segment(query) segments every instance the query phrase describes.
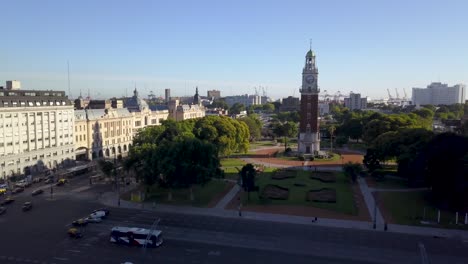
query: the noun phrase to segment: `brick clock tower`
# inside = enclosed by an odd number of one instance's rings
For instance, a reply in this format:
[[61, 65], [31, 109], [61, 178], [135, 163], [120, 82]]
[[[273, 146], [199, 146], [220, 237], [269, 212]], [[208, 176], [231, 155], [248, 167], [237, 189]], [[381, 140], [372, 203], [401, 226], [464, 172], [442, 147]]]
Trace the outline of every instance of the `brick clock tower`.
[[300, 89], [301, 97], [300, 119], [298, 152], [306, 154], [314, 154], [320, 150], [320, 138], [318, 118], [318, 96], [320, 91], [318, 87], [318, 69], [316, 66], [314, 51], [309, 50], [306, 55], [305, 65], [303, 69], [302, 78], [302, 88]]

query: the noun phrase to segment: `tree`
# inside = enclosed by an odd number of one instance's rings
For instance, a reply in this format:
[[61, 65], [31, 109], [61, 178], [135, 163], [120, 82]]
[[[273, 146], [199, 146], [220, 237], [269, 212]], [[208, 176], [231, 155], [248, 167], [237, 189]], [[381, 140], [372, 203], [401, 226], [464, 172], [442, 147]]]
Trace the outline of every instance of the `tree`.
[[284, 123], [278, 123], [280, 122], [273, 123], [273, 133], [278, 137], [283, 137], [284, 142], [285, 146], [285, 151], [287, 148], [288, 137], [289, 138], [297, 135], [298, 131], [298, 128], [296, 123], [289, 121]]
[[437, 204], [441, 207], [455, 209], [464, 209], [468, 208], [468, 138], [451, 133], [444, 133], [436, 136], [429, 142], [425, 154], [427, 167], [426, 171], [428, 180], [431, 187], [431, 192]]
[[248, 194], [248, 199], [250, 202], [250, 192], [254, 190], [255, 188], [255, 180], [257, 173], [257, 172], [254, 166], [250, 163], [244, 165], [241, 170], [240, 172], [242, 181], [242, 186], [244, 189]]
[[104, 160], [99, 160], [98, 163], [101, 170], [107, 177], [111, 177], [112, 176], [112, 172], [114, 169], [114, 164], [112, 162]]
[[243, 106], [245, 105], [240, 103], [236, 103], [232, 105], [229, 110], [229, 113], [234, 114], [236, 115], [241, 113], [241, 112], [246, 110], [245, 106]]
[[275, 111], [275, 105], [271, 103], [267, 103], [263, 105], [262, 109], [266, 112], [271, 113]]
[[358, 163], [357, 163], [348, 162], [343, 165], [343, 172], [347, 177], [351, 178], [353, 182], [356, 182], [356, 180], [358, 176], [362, 171], [362, 166]]
[[249, 147], [249, 128], [246, 123], [222, 116], [208, 116], [197, 120], [193, 128], [193, 134], [199, 139], [215, 144], [218, 150], [218, 154], [222, 156], [227, 156], [234, 152], [247, 152]]
[[260, 139], [261, 135], [262, 123], [260, 119], [258, 119], [257, 115], [253, 114], [246, 117], [239, 119], [238, 120], [243, 122], [248, 126], [250, 137], [250, 141], [255, 141], [258, 139]]
[[215, 99], [209, 106], [208, 104], [208, 108], [212, 109], [215, 108], [221, 108], [225, 110], [229, 109], [229, 108], [226, 102], [224, 101], [226, 100], [220, 99]]
[[332, 125], [328, 127], [328, 131], [330, 135], [331, 151], [332, 153], [333, 151], [333, 142], [334, 136], [336, 129], [337, 128], [333, 125]]

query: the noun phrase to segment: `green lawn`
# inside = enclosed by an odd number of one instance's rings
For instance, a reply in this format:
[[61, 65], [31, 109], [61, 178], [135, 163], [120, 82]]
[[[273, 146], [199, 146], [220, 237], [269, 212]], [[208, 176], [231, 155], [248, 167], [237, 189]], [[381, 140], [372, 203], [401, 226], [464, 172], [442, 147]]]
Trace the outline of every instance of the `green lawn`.
[[221, 159], [221, 166], [225, 173], [225, 174], [229, 174], [233, 173], [237, 175], [238, 171], [236, 168], [240, 169], [247, 163], [240, 159], [231, 158]]
[[402, 178], [403, 179], [390, 178], [386, 177], [382, 180], [378, 180], [380, 181], [375, 180], [375, 187], [373, 188], [390, 189], [398, 189], [409, 188], [408, 186], [408, 182], [407, 180]]
[[[378, 192], [379, 199], [388, 213], [390, 214], [394, 222], [398, 224], [409, 225], [428, 226], [448, 228], [456, 228], [468, 230], [468, 226], [461, 225], [457, 226], [455, 224], [455, 213], [443, 210], [441, 210], [441, 224], [435, 224], [429, 225], [425, 224], [421, 224], [421, 220], [423, 220], [424, 208], [426, 208], [426, 221], [435, 222], [437, 221], [437, 208], [431, 205], [426, 198], [428, 195], [429, 191], [419, 191], [415, 192]], [[464, 215], [459, 217], [459, 223], [464, 222]]]
[[[308, 177], [313, 172], [306, 171], [297, 171], [295, 178], [276, 180], [271, 179], [272, 172], [265, 172], [258, 176], [256, 184], [260, 187], [260, 193], [250, 193], [250, 202], [247, 201], [247, 195], [244, 196], [243, 201], [247, 204], [268, 204], [309, 206], [326, 209], [352, 215], [357, 215], [357, 210], [354, 204], [352, 189], [348, 181], [342, 173], [336, 173], [337, 179], [336, 183], [323, 183], [317, 180], [313, 180]], [[328, 203], [310, 202], [306, 201], [306, 193], [312, 189], [319, 189], [324, 187], [333, 188], [336, 190], [337, 196], [337, 203]], [[275, 184], [289, 189], [289, 196], [288, 200], [272, 200], [260, 199], [259, 195], [267, 184]], [[294, 186], [294, 183], [303, 183], [307, 185], [303, 187]]]
[[273, 141], [255, 141], [257, 142], [252, 142], [250, 143], [250, 147], [251, 149], [255, 149], [261, 147], [275, 146], [278, 144]]
[[211, 180], [203, 186], [199, 185], [195, 185], [193, 188], [194, 195], [194, 199], [192, 202], [190, 199], [190, 188], [172, 189], [172, 201], [167, 201], [169, 190], [165, 188], [155, 187], [151, 187], [148, 195], [146, 201], [169, 204], [180, 205], [190, 205], [198, 207], [205, 207], [218, 195], [224, 192], [228, 187], [228, 183], [222, 180]]

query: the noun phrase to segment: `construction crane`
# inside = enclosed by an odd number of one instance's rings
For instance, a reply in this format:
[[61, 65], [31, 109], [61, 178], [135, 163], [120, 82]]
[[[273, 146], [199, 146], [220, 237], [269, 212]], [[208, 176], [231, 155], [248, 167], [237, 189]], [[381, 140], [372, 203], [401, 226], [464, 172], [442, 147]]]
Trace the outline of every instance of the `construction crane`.
[[403, 88], [404, 96], [404, 100], [407, 100], [408, 99], [407, 95], [406, 90], [407, 89]]
[[396, 95], [396, 99], [399, 100], [400, 98], [397, 88], [395, 88]]
[[389, 100], [392, 100], [393, 98], [388, 88], [387, 87], [388, 97], [389, 95]]
[[262, 87], [263, 96], [266, 97], [267, 97], [267, 95], [266, 91], [264, 87]]
[[257, 87], [254, 87], [255, 91], [255, 95], [259, 96], [258, 95], [258, 91]]

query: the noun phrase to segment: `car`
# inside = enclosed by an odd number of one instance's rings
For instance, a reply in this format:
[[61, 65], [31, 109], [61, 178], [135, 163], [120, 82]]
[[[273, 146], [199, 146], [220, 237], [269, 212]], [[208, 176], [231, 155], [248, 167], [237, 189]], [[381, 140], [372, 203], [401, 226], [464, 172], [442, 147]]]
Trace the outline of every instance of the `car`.
[[31, 193], [32, 195], [33, 196], [41, 194], [44, 192], [42, 189], [37, 189], [35, 190]]
[[0, 215], [6, 213], [7, 208], [5, 207], [0, 207]]
[[13, 198], [9, 197], [6, 198], [2, 201], [0, 205], [6, 205], [11, 203], [15, 201]]
[[6, 184], [0, 184], [0, 188], [8, 189], [8, 185]]
[[6, 194], [7, 190], [6, 188], [0, 188], [0, 195]]
[[24, 191], [24, 188], [20, 187], [18, 187], [12, 190], [12, 194], [16, 194]]
[[25, 188], [29, 187], [33, 184], [31, 182], [27, 182], [23, 184]]
[[43, 179], [42, 177], [38, 177], [33, 179], [33, 183], [38, 183], [44, 180]]
[[44, 183], [47, 184], [53, 183], [53, 178], [49, 178], [45, 180]]
[[61, 186], [68, 182], [68, 180], [64, 179], [59, 179], [57, 183], [56, 182], [56, 186]]
[[73, 227], [74, 226], [85, 226], [89, 223], [84, 219], [79, 219], [72, 222]]
[[81, 238], [82, 236], [81, 232], [76, 228], [71, 228], [69, 229], [68, 229], [67, 233], [70, 237], [75, 238]]
[[93, 211], [89, 216], [89, 217], [96, 218], [104, 218], [109, 215], [109, 211], [107, 210], [108, 211], [102, 210], [97, 210]]
[[89, 217], [84, 218], [85, 221], [89, 223], [98, 223], [102, 222], [102, 219], [97, 217], [93, 217], [87, 216]]
[[24, 211], [28, 211], [32, 209], [32, 203], [30, 202], [25, 202], [23, 205], [22, 210]]
[[24, 188], [26, 184], [21, 182], [22, 183], [16, 183], [14, 186], [17, 188]]
[[111, 213], [110, 212], [108, 209], [104, 208], [99, 208], [101, 209], [97, 209], [92, 212], [93, 213], [99, 212], [103, 212], [105, 216], [107, 216]]

